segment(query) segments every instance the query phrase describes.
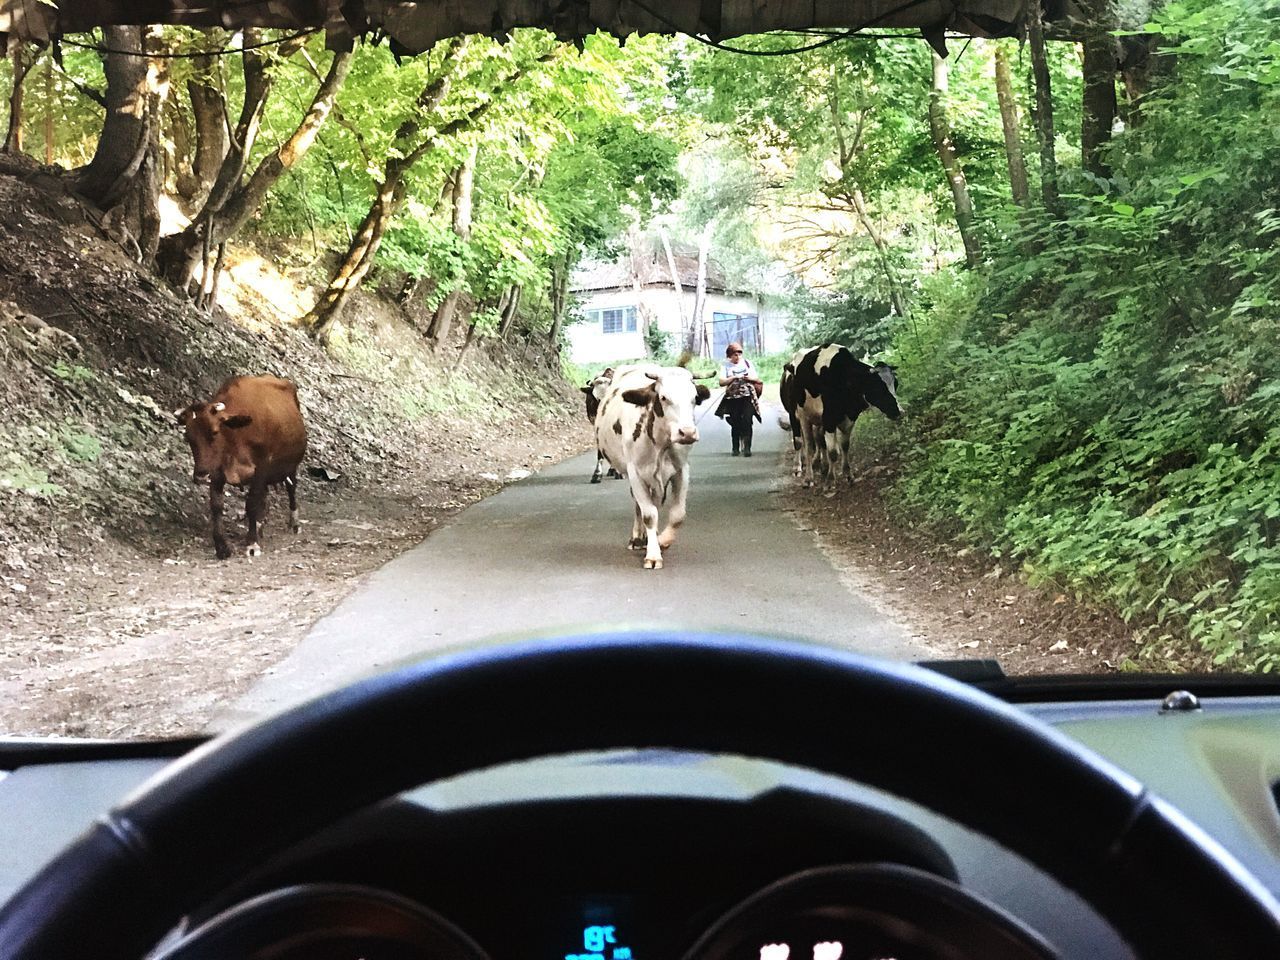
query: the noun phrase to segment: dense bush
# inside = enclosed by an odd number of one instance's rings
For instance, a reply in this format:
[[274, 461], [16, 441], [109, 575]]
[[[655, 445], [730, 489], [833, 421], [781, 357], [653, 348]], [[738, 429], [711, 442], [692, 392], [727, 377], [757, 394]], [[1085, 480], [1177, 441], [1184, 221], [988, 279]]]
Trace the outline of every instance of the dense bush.
[[942, 273], [925, 282], [912, 322], [898, 324], [894, 341], [907, 400], [918, 415], [884, 441], [899, 444], [904, 471], [894, 494], [902, 507], [957, 535], [1020, 559], [1029, 575], [1111, 603], [1145, 630], [1148, 657], [1158, 659], [1181, 638], [1193, 638], [1212, 664], [1269, 671], [1280, 665], [1280, 252], [1280, 127], [1280, 2], [1200, 0], [1167, 5], [1149, 30], [1165, 37], [1159, 56], [1171, 61], [1163, 85], [1144, 101], [1142, 122], [1116, 139], [1109, 155], [1115, 174], [1085, 195], [1068, 196], [1064, 219], [1002, 224], [1005, 239], [982, 273]]

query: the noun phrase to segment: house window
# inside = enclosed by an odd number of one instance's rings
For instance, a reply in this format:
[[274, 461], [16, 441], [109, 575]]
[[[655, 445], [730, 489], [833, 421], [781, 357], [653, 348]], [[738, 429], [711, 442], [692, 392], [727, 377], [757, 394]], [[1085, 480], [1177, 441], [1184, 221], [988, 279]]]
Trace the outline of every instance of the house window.
[[625, 307], [607, 309], [599, 311], [602, 333], [606, 334], [630, 332], [636, 332], [637, 328], [636, 309], [629, 306]]

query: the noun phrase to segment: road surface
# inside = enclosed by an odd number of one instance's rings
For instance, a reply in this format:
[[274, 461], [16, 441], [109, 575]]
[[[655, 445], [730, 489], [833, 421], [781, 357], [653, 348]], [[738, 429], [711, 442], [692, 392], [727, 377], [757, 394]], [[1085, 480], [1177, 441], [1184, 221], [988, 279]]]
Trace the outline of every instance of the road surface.
[[633, 512], [625, 480], [588, 484], [595, 453], [554, 465], [463, 511], [454, 521], [367, 578], [337, 609], [316, 624], [296, 650], [212, 722], [219, 730], [299, 702], [412, 656], [496, 637], [626, 626], [671, 626], [724, 631], [743, 630], [810, 640], [900, 660], [924, 658], [931, 653], [844, 583], [808, 534], [783, 512], [775, 491], [789, 480], [790, 439], [777, 425], [778, 408], [766, 405], [751, 458], [731, 457], [728, 427], [705, 404], [699, 409], [701, 439], [692, 450], [688, 519], [659, 571], [642, 570], [643, 551], [626, 550]]

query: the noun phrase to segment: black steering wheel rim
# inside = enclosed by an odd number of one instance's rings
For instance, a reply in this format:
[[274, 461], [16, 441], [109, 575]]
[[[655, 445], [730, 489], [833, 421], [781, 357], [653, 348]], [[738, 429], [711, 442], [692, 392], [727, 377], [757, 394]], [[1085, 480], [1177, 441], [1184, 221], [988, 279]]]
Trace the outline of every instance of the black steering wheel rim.
[[0, 913], [0, 955], [10, 960], [135, 960], [178, 918], [251, 865], [351, 812], [418, 784], [498, 764], [545, 755], [621, 747], [657, 747], [743, 754], [806, 766], [889, 790], [986, 834], [1045, 869], [1098, 908], [1143, 956], [1210, 955], [1222, 960], [1272, 955], [1280, 941], [1280, 907], [1229, 854], [1128, 776], [1063, 736], [999, 701], [919, 667], [874, 661], [854, 654], [763, 637], [649, 631], [543, 639], [471, 650], [416, 662], [332, 693], [254, 726], [212, 741], [172, 765], [99, 820], [13, 897]]

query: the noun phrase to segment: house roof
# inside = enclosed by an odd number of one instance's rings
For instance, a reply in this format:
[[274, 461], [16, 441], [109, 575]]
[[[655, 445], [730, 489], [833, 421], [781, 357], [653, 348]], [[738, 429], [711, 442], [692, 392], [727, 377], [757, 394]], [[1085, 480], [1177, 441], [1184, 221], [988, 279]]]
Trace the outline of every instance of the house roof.
[[[637, 277], [642, 287], [672, 288], [670, 269], [664, 251], [655, 249], [631, 255], [626, 254], [614, 261], [587, 260], [581, 263], [569, 282], [571, 290], [578, 293], [632, 288]], [[690, 290], [696, 288], [698, 269], [698, 254], [677, 249], [673, 251], [681, 286]], [[707, 259], [707, 291], [719, 293], [728, 293], [723, 268], [712, 258]]]

